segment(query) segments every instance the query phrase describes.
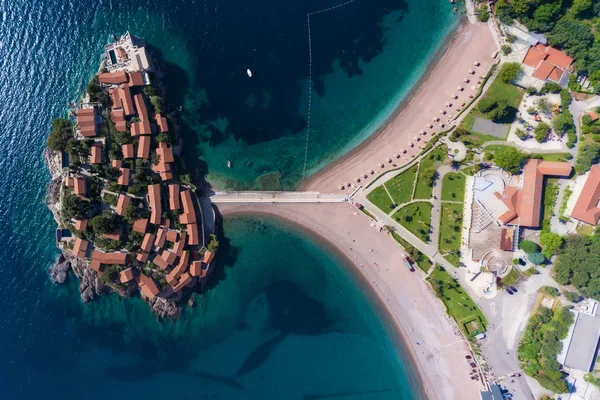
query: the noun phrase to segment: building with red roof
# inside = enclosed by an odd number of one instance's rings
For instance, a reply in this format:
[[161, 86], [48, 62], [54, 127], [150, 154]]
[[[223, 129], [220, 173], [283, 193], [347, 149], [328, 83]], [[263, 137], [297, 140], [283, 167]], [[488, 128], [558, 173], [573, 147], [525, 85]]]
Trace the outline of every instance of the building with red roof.
[[189, 284], [192, 280], [192, 277], [187, 273], [185, 273], [181, 275], [181, 276], [178, 283], [174, 286], [173, 285], [173, 290], [175, 293], [179, 292], [182, 288]]
[[124, 115], [129, 116], [134, 115], [135, 111], [133, 106], [133, 102], [130, 89], [128, 86], [123, 85], [118, 88], [118, 94], [123, 106]]
[[134, 279], [132, 268], [127, 268], [119, 273], [119, 277], [120, 283], [126, 283]]
[[155, 283], [152, 279], [144, 274], [140, 274], [136, 279], [136, 281], [143, 295], [150, 299], [154, 298], [160, 292]]
[[102, 73], [98, 74], [98, 80], [100, 84], [116, 85], [127, 82], [128, 80], [126, 71], [115, 71], [111, 72]]
[[108, 233], [101, 234], [103, 235], [101, 236], [105, 239], [117, 241], [120, 241], [121, 237], [121, 231], [122, 230], [118, 229], [112, 232]]
[[101, 157], [102, 147], [101, 143], [95, 143], [91, 146], [90, 153], [90, 163], [93, 164], [100, 164], [101, 162]]
[[84, 176], [79, 176], [81, 177], [75, 177], [73, 181], [74, 183], [74, 193], [80, 196], [84, 196], [88, 193], [87, 192], [86, 180]]
[[147, 228], [148, 224], [148, 219], [144, 218], [140, 218], [135, 220], [132, 228], [134, 232], [142, 233], [142, 234], [146, 233]]
[[131, 198], [128, 196], [124, 194], [119, 194], [119, 195], [116, 208], [116, 213], [121, 216], [123, 216], [128, 205], [129, 205]]
[[141, 86], [145, 85], [145, 84], [142, 73], [139, 71], [133, 71], [135, 72], [130, 72], [128, 75], [129, 81], [128, 79], [128, 84], [130, 87], [137, 86]]
[[111, 167], [116, 169], [120, 169], [122, 166], [122, 160], [117, 159], [113, 159], [112, 161], [111, 159]]
[[137, 158], [145, 159], [149, 159], [150, 155], [150, 148], [151, 138], [148, 136], [140, 136], [138, 145]]
[[168, 132], [168, 126], [167, 121], [165, 117], [158, 113], [157, 112], [154, 116], [156, 122], [159, 128], [160, 133], [164, 133]]
[[537, 159], [528, 159], [524, 166], [521, 187], [507, 186], [502, 195], [497, 194], [497, 196], [504, 204], [508, 210], [498, 218], [500, 222], [504, 224], [519, 225], [525, 227], [536, 228], [540, 226], [541, 211], [543, 191], [543, 181], [545, 176], [552, 176], [567, 177], [571, 175], [572, 169], [571, 163], [563, 162], [550, 162]]
[[166, 239], [166, 232], [167, 232], [163, 227], [159, 228], [157, 232], [155, 242], [154, 240], [154, 245], [160, 248], [164, 247]]
[[139, 118], [142, 120], [147, 120], [149, 119], [147, 109], [145, 102], [141, 93], [139, 93], [134, 96], [134, 99]]
[[199, 245], [199, 240], [198, 227], [196, 223], [186, 224], [186, 230], [188, 234], [188, 244], [192, 246], [197, 245]]
[[210, 264], [214, 258], [214, 253], [208, 250], [206, 250], [204, 254], [202, 262], [206, 264]]
[[180, 186], [177, 184], [170, 184], [169, 187], [169, 204], [170, 210], [179, 210], [181, 206], [180, 203], [180, 193], [179, 195]]
[[86, 219], [77, 219], [79, 220], [75, 220], [75, 229], [79, 231], [86, 231], [88, 223], [88, 220]]
[[97, 134], [97, 130], [96, 111], [94, 106], [89, 108], [81, 108], [77, 110], [77, 126], [78, 124], [80, 134], [85, 137], [95, 137]]
[[532, 76], [543, 81], [548, 80], [561, 84], [566, 84], [569, 73], [573, 72], [572, 64], [574, 60], [563, 52], [548, 46], [539, 43], [530, 48], [523, 61], [524, 64], [534, 69]]
[[78, 237], [75, 241], [73, 249], [73, 254], [77, 257], [84, 258], [87, 256], [87, 252], [89, 247], [89, 242], [86, 240], [82, 239]]
[[570, 216], [582, 222], [592, 225], [597, 225], [600, 218], [600, 209], [599, 205], [600, 199], [600, 165], [593, 165], [589, 172], [584, 185], [573, 209]]
[[119, 265], [124, 265], [127, 263], [127, 259], [128, 253], [122, 252], [107, 252], [107, 253], [95, 250], [92, 254], [92, 260], [104, 264], [108, 265], [112, 264]]
[[146, 263], [149, 257], [149, 253], [143, 251], [139, 251], [136, 256], [136, 260], [142, 263]]
[[155, 237], [155, 235], [150, 233], [146, 233], [143, 239], [142, 243], [140, 247], [143, 252], [149, 253], [152, 249], [154, 243]]
[[118, 183], [119, 185], [128, 186], [130, 182], [130, 169], [126, 168], [120, 168], [119, 171]]
[[149, 204], [151, 211], [150, 223], [156, 225], [160, 225], [162, 215], [161, 194], [160, 184], [155, 184], [151, 185], [148, 185]]
[[168, 269], [169, 265], [169, 263], [163, 257], [158, 254], [157, 253], [153, 260], [153, 264], [164, 270]]
[[123, 158], [126, 159], [130, 159], [135, 157], [134, 146], [133, 144], [123, 144], [122, 147]]

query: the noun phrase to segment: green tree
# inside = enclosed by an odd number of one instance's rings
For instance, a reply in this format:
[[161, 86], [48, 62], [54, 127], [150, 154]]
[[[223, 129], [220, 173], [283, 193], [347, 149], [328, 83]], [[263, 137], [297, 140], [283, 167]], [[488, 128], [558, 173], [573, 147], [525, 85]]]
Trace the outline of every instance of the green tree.
[[532, 241], [528, 240], [522, 240], [519, 244], [519, 248], [525, 252], [526, 253], [534, 253], [539, 251], [539, 245], [536, 243]]
[[591, 9], [592, 5], [592, 0], [573, 0], [572, 7], [571, 5], [571, 10], [575, 16], [582, 14]]
[[578, 293], [570, 291], [564, 291], [563, 293], [566, 299], [571, 302], [576, 303], [580, 302], [583, 298]]
[[89, 224], [96, 235], [101, 235], [106, 233], [110, 233], [114, 231], [120, 227], [119, 219], [117, 215], [106, 209], [101, 215], [98, 215], [89, 220]]
[[73, 128], [72, 124], [69, 120], [61, 118], [56, 118], [52, 123], [52, 130], [47, 140], [47, 145], [50, 149], [63, 152], [67, 150], [70, 139], [74, 139], [73, 132]]
[[547, 136], [550, 129], [549, 125], [543, 122], [540, 122], [534, 129], [534, 136], [535, 140], [541, 143], [545, 141]]
[[528, 260], [532, 263], [536, 265], [538, 265], [542, 264], [545, 260], [545, 258], [543, 254], [539, 252], [536, 252], [532, 253], [528, 253], [527, 256]]
[[575, 169], [578, 174], [582, 174], [589, 170], [591, 166], [600, 162], [600, 143], [586, 143], [581, 146], [576, 160]]
[[568, 129], [574, 129], [574, 126], [572, 118], [570, 114], [562, 113], [553, 118], [552, 122], [552, 126], [556, 134], [561, 135], [565, 133]]
[[549, 258], [557, 252], [562, 246], [564, 242], [564, 238], [557, 234], [549, 232], [543, 232], [540, 237], [540, 242], [543, 249], [542, 252], [546, 258]]
[[521, 70], [521, 66], [520, 63], [506, 63], [502, 65], [502, 66], [499, 72], [499, 78], [504, 82], [509, 83], [515, 80], [518, 76]]
[[524, 159], [524, 154], [518, 150], [514, 148], [510, 147], [506, 147], [495, 153], [494, 158], [494, 162], [501, 168], [513, 174], [517, 173], [520, 169], [520, 167]]
[[543, 97], [540, 97], [535, 103], [540, 112], [547, 114], [551, 112], [552, 108], [551, 104], [550, 103], [547, 98]]

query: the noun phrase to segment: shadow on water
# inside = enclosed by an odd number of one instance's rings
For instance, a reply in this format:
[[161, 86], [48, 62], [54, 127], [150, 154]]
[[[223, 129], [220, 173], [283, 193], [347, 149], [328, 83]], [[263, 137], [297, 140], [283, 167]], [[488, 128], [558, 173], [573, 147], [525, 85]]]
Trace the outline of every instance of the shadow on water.
[[288, 281], [279, 281], [268, 285], [264, 291], [269, 307], [269, 318], [268, 322], [270, 329], [277, 333], [276, 336], [256, 347], [245, 360], [234, 376], [242, 376], [258, 368], [268, 359], [279, 343], [290, 335], [301, 335], [316, 336], [328, 333], [334, 332], [333, 327], [336, 321], [328, 316], [326, 307], [324, 303], [307, 295], [294, 284]]

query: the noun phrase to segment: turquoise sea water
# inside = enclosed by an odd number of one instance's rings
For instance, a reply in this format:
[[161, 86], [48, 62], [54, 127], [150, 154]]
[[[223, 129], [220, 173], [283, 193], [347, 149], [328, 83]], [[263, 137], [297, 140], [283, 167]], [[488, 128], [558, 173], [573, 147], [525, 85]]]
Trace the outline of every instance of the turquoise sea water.
[[[338, 261], [303, 235], [268, 221], [235, 219], [225, 225], [232, 246], [222, 253], [223, 277], [204, 297], [199, 308], [189, 311], [180, 322], [158, 324], [140, 299], [123, 300], [110, 296], [88, 305], [81, 305], [75, 280], [65, 287], [52, 287], [45, 271], [57, 254], [53, 241], [55, 224], [43, 202], [49, 176], [41, 156], [52, 118], [65, 115], [67, 102], [76, 99], [99, 63], [99, 52], [112, 35], [129, 30], [147, 39], [166, 59], [171, 104], [185, 106], [186, 151], [198, 168], [210, 167], [210, 175], [228, 184], [250, 184], [261, 174], [281, 170], [285, 186], [296, 184], [303, 164], [297, 157], [298, 147], [304, 147], [307, 94], [307, 13], [337, 4], [332, 1], [289, 2], [224, 0], [182, 1], [135, 0], [127, 2], [108, 1], [0, 0], [0, 167], [5, 178], [0, 193], [0, 398], [124, 398], [153, 398], [163, 394], [180, 399], [318, 398], [325, 395], [354, 393], [356, 399], [411, 398], [419, 395], [411, 389], [410, 367], [394, 348], [382, 317]], [[444, 0], [358, 1], [312, 18], [314, 90], [311, 129], [308, 166], [314, 168], [361, 139], [363, 129], [386, 113], [417, 76], [428, 58], [456, 22]], [[246, 155], [253, 165], [243, 170], [240, 153]], [[232, 170], [224, 166], [228, 157], [235, 161]], [[210, 135], [204, 131], [205, 121], [211, 121]], [[248, 79], [245, 68], [251, 68], [255, 77]], [[397, 60], [389, 65], [380, 60]]]

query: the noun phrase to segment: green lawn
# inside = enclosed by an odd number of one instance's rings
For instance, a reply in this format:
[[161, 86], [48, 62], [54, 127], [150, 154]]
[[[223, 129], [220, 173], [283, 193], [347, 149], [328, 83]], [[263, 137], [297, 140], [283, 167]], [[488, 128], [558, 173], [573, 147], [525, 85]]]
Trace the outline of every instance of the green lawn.
[[411, 200], [412, 191], [415, 178], [417, 170], [417, 164], [385, 183], [385, 185], [389, 192], [392, 198], [396, 204], [401, 204], [407, 202]]
[[[449, 273], [440, 268], [436, 268], [428, 278], [432, 285], [436, 293], [446, 305], [448, 315], [456, 319], [462, 329], [469, 335], [473, 335], [481, 329], [476, 329], [476, 325], [484, 329], [487, 325], [487, 321], [484, 315], [465, 290], [452, 277]], [[471, 324], [474, 320], [476, 324]]]
[[515, 269], [517, 267], [513, 267], [509, 273], [508, 275], [501, 279], [502, 286], [506, 287], [512, 285], [519, 279], [519, 275]]
[[417, 265], [423, 272], [427, 273], [432, 266], [431, 260], [421, 252], [400, 236], [397, 232], [391, 231], [390, 233], [395, 240], [402, 245], [406, 252]]
[[382, 184], [376, 188], [367, 195], [367, 199], [377, 207], [383, 211], [387, 214], [387, 213], [391, 212], [394, 207], [393, 203], [387, 192]]
[[433, 187], [430, 183], [432, 174], [434, 174], [436, 169], [446, 160], [447, 154], [447, 145], [441, 145], [436, 148], [424, 158], [421, 161], [419, 167], [419, 172], [415, 189], [414, 199], [431, 199]]
[[[567, 152], [563, 153], [546, 153], [530, 154], [531, 158], [535, 158], [542, 159], [546, 161], [566, 161], [572, 158], [571, 154]], [[503, 149], [510, 147], [511, 146], [497, 145], [491, 145], [485, 147], [484, 151], [494, 153]]]
[[441, 254], [450, 262], [455, 266], [458, 267], [460, 259], [460, 252], [463, 212], [463, 204], [446, 203], [442, 203], [442, 209], [440, 227], [439, 249]]
[[459, 172], [454, 173], [448, 173], [444, 178], [442, 184], [442, 201], [463, 201], [464, 197], [466, 180], [466, 176]]
[[391, 216], [399, 223], [424, 242], [428, 243], [430, 239], [431, 211], [431, 204], [426, 202], [419, 202], [403, 207]]

